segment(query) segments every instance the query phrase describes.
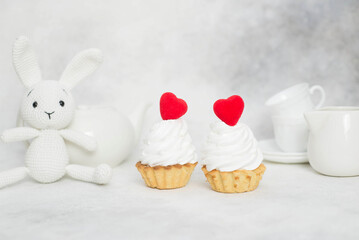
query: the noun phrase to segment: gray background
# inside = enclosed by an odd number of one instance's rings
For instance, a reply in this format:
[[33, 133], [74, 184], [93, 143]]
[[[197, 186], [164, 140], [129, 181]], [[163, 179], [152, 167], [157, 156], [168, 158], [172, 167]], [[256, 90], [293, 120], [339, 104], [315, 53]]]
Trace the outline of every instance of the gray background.
[[238, 94], [244, 98], [246, 106], [242, 121], [250, 125], [259, 139], [272, 137], [271, 125], [267, 109], [263, 105], [267, 98], [282, 89], [303, 81], [313, 84], [320, 84], [326, 89], [328, 97], [326, 105], [358, 105], [359, 101], [359, 7], [358, 1], [216, 1], [82, 1], [78, 0], [64, 1], [4, 1], [0, 2], [0, 74], [1, 78], [0, 99], [1, 118], [0, 130], [13, 126], [23, 89], [12, 67], [11, 50], [14, 39], [20, 35], [27, 35], [36, 50], [45, 79], [58, 79], [68, 62], [77, 52], [90, 47], [97, 47], [103, 51], [106, 60], [97, 72], [81, 83], [73, 92], [79, 104], [112, 104], [126, 113], [141, 101], [148, 100], [155, 103], [149, 117], [154, 121], [159, 120], [158, 99], [163, 91], [172, 91], [187, 101], [190, 108], [186, 117], [192, 129], [201, 129], [193, 134], [196, 143], [202, 142], [209, 122], [215, 120], [211, 108], [216, 99]]
[[[20, 35], [27, 35], [36, 50], [45, 79], [58, 79], [67, 64], [76, 53], [87, 48], [96, 47], [103, 51], [105, 60], [100, 69], [73, 90], [77, 103], [87, 105], [110, 104], [127, 113], [141, 101], [152, 101], [154, 105], [147, 114], [146, 127], [159, 120], [158, 101], [162, 91], [172, 91], [188, 102], [189, 110], [186, 116], [195, 143], [200, 150], [208, 129], [208, 124], [215, 119], [211, 106], [216, 99], [238, 94], [244, 98], [246, 105], [242, 120], [252, 128], [258, 139], [272, 137], [271, 121], [264, 103], [267, 98], [282, 89], [303, 81], [324, 86], [327, 93], [327, 105], [359, 105], [359, 1], [318, 1], [260, 0], [256, 1], [190, 0], [137, 1], [113, 0], [109, 1], [79, 0], [45, 1], [0, 0], [0, 131], [15, 126], [16, 114], [24, 90], [13, 69], [11, 53], [13, 41]], [[245, 236], [268, 237], [277, 235], [279, 240], [291, 236], [304, 239], [311, 237], [333, 239], [345, 236], [356, 238], [358, 211], [357, 179], [328, 178], [315, 173], [308, 165], [289, 166], [267, 163], [268, 173], [259, 190], [243, 195], [219, 195], [209, 190], [201, 172], [197, 168], [190, 185], [178, 191], [159, 193], [144, 186], [132, 163], [115, 170], [113, 182], [109, 186], [101, 187], [65, 179], [51, 186], [38, 184], [29, 181], [1, 190], [1, 208], [5, 215], [0, 221], [0, 235], [9, 237], [15, 234], [23, 237], [36, 231], [48, 238], [54, 234], [93, 237], [100, 228], [105, 237], [124, 230], [129, 238], [149, 236], [152, 230], [164, 237], [174, 231], [180, 239], [182, 228], [171, 229], [167, 226], [181, 226], [195, 237]], [[22, 165], [25, 147], [22, 143], [0, 144], [0, 170]], [[163, 209], [183, 220], [175, 223], [173, 216], [157, 215]], [[217, 220], [213, 209], [232, 216], [222, 215]], [[154, 222], [154, 229], [148, 228], [147, 222]], [[140, 231], [143, 226], [148, 232]], [[283, 229], [290, 231], [289, 235]]]

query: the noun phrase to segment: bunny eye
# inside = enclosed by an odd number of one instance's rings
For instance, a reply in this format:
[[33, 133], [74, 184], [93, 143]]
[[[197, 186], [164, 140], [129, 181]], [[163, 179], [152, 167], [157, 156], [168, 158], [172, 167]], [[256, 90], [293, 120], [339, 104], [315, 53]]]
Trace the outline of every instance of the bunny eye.
[[64, 101], [60, 100], [59, 103], [61, 107], [64, 107], [65, 105]]
[[33, 107], [34, 108], [35, 108], [39, 105], [38, 104], [35, 100], [35, 103], [34, 101], [32, 105]]

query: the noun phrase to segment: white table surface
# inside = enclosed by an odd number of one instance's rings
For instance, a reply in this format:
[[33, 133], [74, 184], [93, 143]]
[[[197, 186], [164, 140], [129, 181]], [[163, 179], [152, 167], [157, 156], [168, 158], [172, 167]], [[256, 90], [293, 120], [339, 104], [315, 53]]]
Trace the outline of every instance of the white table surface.
[[[100, 186], [65, 178], [53, 184], [39, 184], [29, 178], [19, 183], [0, 190], [0, 239], [177, 239], [359, 239], [359, 177], [343, 178], [328, 177], [315, 173], [308, 164], [295, 164], [291, 165], [266, 163], [267, 169], [259, 186], [255, 191], [241, 194], [223, 194], [212, 191], [199, 167], [196, 168], [190, 181], [186, 187], [174, 190], [157, 190], [146, 187], [135, 166], [135, 158], [115, 168], [111, 183], [105, 186]], [[10, 145], [6, 148], [1, 148], [0, 170], [22, 165], [23, 145]]]

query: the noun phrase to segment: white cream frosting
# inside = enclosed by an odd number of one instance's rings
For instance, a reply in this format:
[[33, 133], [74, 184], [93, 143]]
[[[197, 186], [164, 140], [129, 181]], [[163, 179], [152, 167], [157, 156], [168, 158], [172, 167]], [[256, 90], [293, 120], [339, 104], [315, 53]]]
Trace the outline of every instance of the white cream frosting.
[[211, 123], [211, 130], [206, 143], [203, 153], [203, 165], [206, 165], [207, 170], [210, 171], [214, 169], [225, 172], [233, 171], [241, 169], [248, 170], [254, 170], [260, 165], [263, 159], [263, 155], [258, 146], [258, 144], [249, 127], [245, 124], [239, 123], [235, 126], [229, 126], [222, 122]]
[[162, 121], [154, 125], [151, 129], [147, 137], [144, 141], [144, 145], [142, 154], [141, 159], [141, 163], [151, 166], [166, 166], [178, 164], [182, 165], [188, 163], [193, 163], [197, 162], [197, 155], [195, 152], [195, 148], [192, 143], [192, 139], [188, 133], [188, 129], [187, 125], [185, 121], [181, 119], [174, 120], [168, 120]]

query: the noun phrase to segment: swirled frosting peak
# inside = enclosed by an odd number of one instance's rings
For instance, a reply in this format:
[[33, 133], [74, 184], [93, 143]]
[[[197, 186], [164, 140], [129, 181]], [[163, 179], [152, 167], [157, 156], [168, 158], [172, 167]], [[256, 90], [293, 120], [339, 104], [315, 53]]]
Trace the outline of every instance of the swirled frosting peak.
[[242, 169], [247, 170], [254, 170], [260, 165], [263, 159], [263, 156], [259, 148], [256, 140], [251, 130], [247, 125], [240, 123], [232, 127], [222, 122], [211, 123], [211, 130], [206, 143], [203, 153], [203, 165], [205, 165], [208, 171], [215, 169], [226, 172]]
[[181, 119], [174, 120], [170, 120], [162, 121], [154, 125], [151, 129], [147, 137], [144, 141], [144, 146], [141, 158], [141, 163], [151, 166], [166, 166], [178, 164], [182, 165], [188, 163], [193, 163], [197, 162], [197, 156], [195, 152], [195, 149], [192, 143], [192, 139], [188, 133], [187, 125], [185, 121]]

